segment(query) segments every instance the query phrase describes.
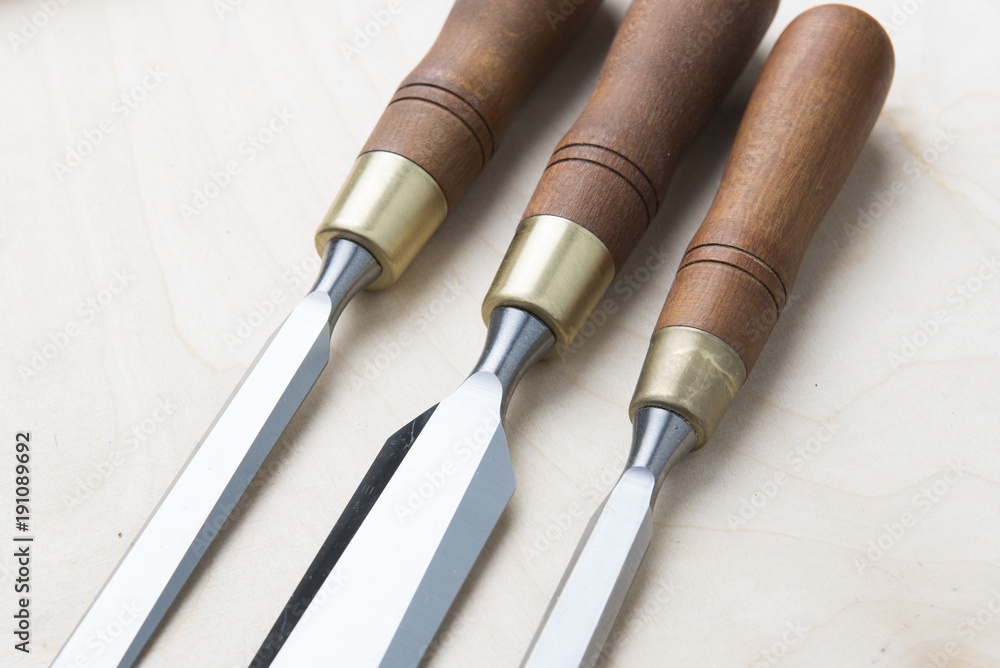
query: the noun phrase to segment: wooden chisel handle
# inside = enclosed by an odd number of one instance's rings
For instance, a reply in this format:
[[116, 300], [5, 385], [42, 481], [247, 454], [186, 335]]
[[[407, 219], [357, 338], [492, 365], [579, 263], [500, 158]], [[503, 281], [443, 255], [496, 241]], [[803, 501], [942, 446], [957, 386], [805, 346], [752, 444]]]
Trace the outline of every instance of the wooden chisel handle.
[[342, 237], [356, 241], [375, 255], [383, 272], [371, 287], [383, 288], [394, 282], [493, 156], [517, 108], [593, 14], [601, 0], [456, 0], [439, 36], [425, 57], [400, 85], [366, 143], [347, 183], [317, 232], [316, 244], [320, 252], [329, 240]]
[[593, 93], [580, 117], [559, 143], [531, 199], [484, 306], [484, 318], [497, 306], [515, 306], [529, 311], [547, 323], [556, 335], [555, 353], [566, 347], [629, 255], [660, 206], [670, 180], [685, 151], [736, 80], [757, 47], [777, 10], [778, 0], [735, 2], [731, 0], [635, 0], [626, 14]]
[[[675, 411], [693, 423], [703, 444], [754, 364], [786, 302], [808, 244], [855, 163], [884, 104], [892, 80], [894, 59], [891, 42], [877, 21], [861, 10], [843, 5], [823, 5], [801, 14], [781, 35], [767, 61], [746, 110], [714, 202], [687, 249], [659, 319], [631, 410], [655, 404]], [[675, 379], [684, 376], [686, 387]]]

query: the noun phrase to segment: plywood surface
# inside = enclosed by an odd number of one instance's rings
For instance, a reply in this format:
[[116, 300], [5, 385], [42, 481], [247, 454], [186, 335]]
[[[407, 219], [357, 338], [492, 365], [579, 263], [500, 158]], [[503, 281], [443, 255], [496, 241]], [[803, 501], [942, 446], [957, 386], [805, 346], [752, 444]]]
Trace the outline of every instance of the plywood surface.
[[[72, 0], [66, 3], [11, 0], [0, 6], [0, 256], [2, 283], [0, 425], [0, 666], [48, 666], [268, 336], [305, 292], [318, 268], [311, 235], [394, 88], [428, 48], [450, 7], [447, 0], [400, 0], [397, 14], [366, 43], [352, 41], [386, 2]], [[1000, 59], [1000, 9], [993, 0], [866, 0], [856, 3], [889, 26], [897, 52], [896, 82], [874, 134], [806, 256], [792, 299], [752, 375], [709, 446], [678, 464], [656, 507], [653, 543], [603, 659], [606, 666], [1000, 666]], [[496, 158], [395, 288], [355, 299], [336, 328], [328, 367], [149, 646], [142, 666], [245, 667], [385, 437], [460, 384], [484, 341], [479, 305], [550, 151], [580, 111], [627, 2], [608, 0], [581, 40], [524, 105]], [[661, 213], [607, 295], [618, 312], [591, 320], [577, 346], [561, 359], [542, 363], [525, 378], [510, 408], [507, 431], [519, 487], [437, 640], [429, 666], [511, 666], [519, 662], [590, 514], [611, 487], [627, 454], [630, 432], [626, 409], [648, 340], [680, 255], [710, 204], [745, 101], [770, 45], [809, 1], [786, 0], [754, 61], [679, 171]], [[15, 652], [14, 449], [17, 432], [32, 434], [31, 654]], [[45, 6], [54, 14], [33, 32], [26, 27]]]

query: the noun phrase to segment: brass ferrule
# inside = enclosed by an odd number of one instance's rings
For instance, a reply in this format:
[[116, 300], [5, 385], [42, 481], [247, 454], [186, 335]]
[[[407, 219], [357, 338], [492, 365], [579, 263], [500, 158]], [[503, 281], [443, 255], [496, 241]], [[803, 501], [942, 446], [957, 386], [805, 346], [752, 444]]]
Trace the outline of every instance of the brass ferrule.
[[482, 310], [484, 321], [488, 322], [490, 313], [500, 306], [510, 306], [525, 310], [544, 322], [553, 332], [556, 342], [548, 358], [558, 354], [566, 349], [614, 278], [615, 270], [610, 252], [594, 234], [570, 220], [556, 216], [542, 215], [525, 219], [520, 223], [484, 301]]
[[317, 231], [315, 239], [317, 250], [322, 254], [327, 243], [334, 238], [345, 238], [361, 245], [374, 256], [381, 268], [380, 276], [368, 287], [374, 290], [387, 288], [395, 282], [446, 217], [448, 208], [444, 192], [432, 176], [417, 164], [400, 155], [383, 151], [372, 151], [359, 156], [342, 188]]
[[656, 331], [652, 338], [629, 409], [631, 419], [640, 408], [651, 406], [665, 408], [681, 416], [694, 427], [698, 435], [697, 448], [702, 447], [709, 439], [747, 377], [746, 367], [739, 355], [728, 343], [705, 331], [685, 326], [669, 326]]

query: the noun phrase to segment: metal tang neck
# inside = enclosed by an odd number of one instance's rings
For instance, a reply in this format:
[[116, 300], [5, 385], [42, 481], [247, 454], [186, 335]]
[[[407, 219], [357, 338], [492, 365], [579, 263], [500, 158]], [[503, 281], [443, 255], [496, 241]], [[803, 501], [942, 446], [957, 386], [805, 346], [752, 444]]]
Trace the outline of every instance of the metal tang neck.
[[657, 407], [644, 407], [636, 412], [633, 423], [633, 440], [625, 471], [637, 467], [650, 471], [654, 476], [656, 481], [650, 503], [654, 503], [667, 473], [679, 459], [692, 450], [697, 443], [698, 436], [692, 425], [680, 416], [666, 409]]
[[499, 379], [502, 389], [500, 416], [504, 417], [511, 396], [518, 383], [528, 369], [550, 351], [555, 343], [555, 337], [551, 330], [540, 320], [526, 311], [515, 307], [498, 307], [490, 313], [487, 337], [484, 349], [471, 375], [480, 372], [489, 372]]
[[341, 238], [329, 240], [324, 249], [321, 271], [310, 292], [325, 292], [331, 299], [331, 310], [329, 321], [332, 328], [347, 304], [354, 296], [377, 279], [381, 272], [380, 266], [373, 256], [362, 246], [352, 241]]

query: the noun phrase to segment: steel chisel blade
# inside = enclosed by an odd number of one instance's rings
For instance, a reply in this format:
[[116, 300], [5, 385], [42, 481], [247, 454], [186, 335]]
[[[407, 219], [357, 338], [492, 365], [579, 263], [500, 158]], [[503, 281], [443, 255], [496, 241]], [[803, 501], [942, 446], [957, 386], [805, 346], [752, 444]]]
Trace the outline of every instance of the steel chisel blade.
[[526, 668], [542, 668], [594, 666], [652, 539], [652, 506], [656, 484], [655, 476], [646, 469], [635, 467], [625, 472], [609, 496], [593, 515], [574, 553], [522, 665]]
[[347, 546], [366, 517], [435, 410], [436, 404], [389, 437], [307, 570], [250, 664], [250, 668], [265, 668], [269, 666], [312, 601], [320, 592]]
[[[131, 665], [227, 517], [329, 360], [331, 300], [325, 293], [313, 292], [306, 296], [267, 343], [238, 386], [54, 662], [54, 667]], [[132, 623], [117, 625], [122, 631], [112, 637], [107, 628], [126, 611]]]
[[500, 421], [501, 384], [491, 373], [480, 372], [472, 375], [455, 393], [440, 403], [321, 588], [326, 595], [313, 600], [275, 658], [272, 666], [303, 668], [309, 666], [402, 666], [417, 665], [513, 492], [514, 475], [507, 443]]

